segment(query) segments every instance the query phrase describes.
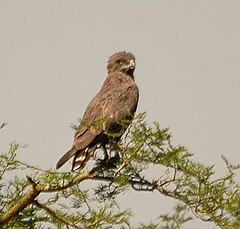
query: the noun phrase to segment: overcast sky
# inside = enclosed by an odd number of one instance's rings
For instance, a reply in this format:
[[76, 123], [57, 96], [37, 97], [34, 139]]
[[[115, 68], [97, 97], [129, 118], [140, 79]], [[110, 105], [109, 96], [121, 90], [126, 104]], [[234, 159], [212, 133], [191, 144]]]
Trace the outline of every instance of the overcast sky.
[[[12, 1], [0, 1], [0, 122], [7, 122], [8, 126], [0, 131], [0, 152], [5, 152], [12, 140], [29, 144], [28, 149], [20, 150], [18, 156], [21, 160], [46, 169], [55, 167], [57, 160], [70, 148], [73, 138], [73, 130], [68, 126], [81, 117], [88, 103], [100, 88], [106, 76], [106, 64], [108, 57], [116, 51], [126, 50], [135, 53], [137, 65], [135, 77], [140, 89], [140, 97], [138, 112], [146, 111], [148, 122], [159, 121], [162, 127], [170, 127], [175, 143], [185, 145], [194, 156], [194, 160], [210, 165], [215, 164], [217, 176], [224, 175], [224, 165], [220, 155], [225, 154], [233, 163], [240, 163], [240, 146], [239, 142], [240, 122], [240, 0], [208, 0], [124, 1], [47, 1], [10, 0]], [[122, 199], [122, 206], [125, 208], [134, 206], [135, 215], [134, 222], [147, 222], [174, 206], [174, 201], [149, 193], [129, 193]], [[186, 224], [185, 228], [204, 229], [213, 228], [213, 224], [195, 220], [193, 224]], [[72, 167], [69, 162], [62, 170], [68, 170]]]

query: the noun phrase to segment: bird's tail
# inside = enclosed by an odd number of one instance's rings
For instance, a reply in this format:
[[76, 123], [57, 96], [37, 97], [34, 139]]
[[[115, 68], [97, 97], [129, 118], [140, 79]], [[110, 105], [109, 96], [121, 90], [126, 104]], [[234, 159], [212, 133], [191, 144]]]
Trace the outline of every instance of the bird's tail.
[[63, 155], [57, 163], [56, 165], [56, 169], [57, 169], [64, 165], [73, 155], [77, 153], [78, 150], [73, 146], [70, 150]]
[[91, 157], [94, 153], [97, 147], [97, 145], [94, 146], [90, 148], [88, 148], [88, 147], [83, 150], [79, 151], [75, 156], [73, 160], [72, 167], [72, 171], [74, 171], [78, 169], [83, 169], [88, 161], [89, 161]]

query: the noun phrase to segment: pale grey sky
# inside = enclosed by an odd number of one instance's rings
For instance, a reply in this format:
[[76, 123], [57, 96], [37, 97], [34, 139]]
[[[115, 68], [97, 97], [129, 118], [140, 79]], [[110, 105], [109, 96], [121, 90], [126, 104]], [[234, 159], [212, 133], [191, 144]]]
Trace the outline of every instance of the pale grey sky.
[[[240, 125], [240, 0], [204, 0], [192, 1], [188, 0], [144, 1], [47, 1], [14, 0], [0, 2], [0, 122], [7, 122], [8, 126], [0, 132], [0, 151], [5, 152], [12, 140], [22, 143], [29, 143], [29, 148], [19, 151], [18, 159], [46, 169], [53, 168], [59, 158], [72, 145], [73, 131], [69, 126], [81, 117], [88, 103], [101, 86], [106, 76], [106, 62], [109, 56], [116, 51], [126, 50], [135, 53], [137, 65], [135, 75], [140, 91], [140, 99], [138, 111], [147, 111], [149, 122], [158, 121], [162, 127], [170, 127], [175, 143], [185, 145], [194, 156], [194, 160], [210, 165], [215, 164], [218, 177], [224, 173], [224, 164], [220, 158], [223, 153], [233, 162], [240, 163], [239, 155], [240, 149], [239, 139]], [[123, 208], [134, 206], [135, 213], [134, 222], [149, 222], [174, 205], [172, 200], [149, 193], [130, 193], [121, 199]], [[186, 224], [185, 228], [213, 228], [213, 224], [195, 220], [192, 224]], [[70, 162], [63, 169], [71, 169]]]

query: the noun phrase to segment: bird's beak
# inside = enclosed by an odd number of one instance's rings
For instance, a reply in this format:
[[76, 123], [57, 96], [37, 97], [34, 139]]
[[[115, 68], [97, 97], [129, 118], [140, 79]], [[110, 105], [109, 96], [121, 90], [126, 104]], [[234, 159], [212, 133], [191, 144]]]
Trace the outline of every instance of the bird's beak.
[[131, 70], [133, 70], [131, 71], [135, 70], [136, 65], [134, 60], [129, 61], [131, 62], [125, 64], [124, 66], [123, 64], [123, 69], [128, 70], [126, 71]]
[[134, 70], [136, 65], [134, 60], [131, 60], [128, 66], [128, 68]]

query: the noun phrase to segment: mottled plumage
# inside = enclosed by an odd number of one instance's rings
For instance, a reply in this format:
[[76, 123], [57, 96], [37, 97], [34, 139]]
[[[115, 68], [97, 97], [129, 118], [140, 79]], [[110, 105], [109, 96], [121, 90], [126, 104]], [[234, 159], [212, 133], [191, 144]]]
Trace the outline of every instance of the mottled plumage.
[[138, 88], [134, 80], [135, 58], [131, 53], [124, 52], [117, 52], [110, 57], [107, 65], [108, 75], [100, 90], [97, 94], [91, 101], [87, 107], [82, 119], [81, 123], [75, 134], [73, 145], [71, 149], [59, 160], [56, 166], [58, 168], [62, 166], [67, 161], [74, 156], [72, 167], [72, 170], [81, 169], [85, 166], [87, 162], [91, 157], [96, 149], [102, 146], [105, 147], [106, 144], [112, 141], [118, 141], [126, 129], [132, 119], [137, 107], [138, 101]]

